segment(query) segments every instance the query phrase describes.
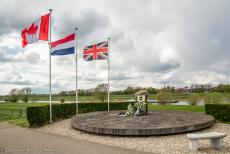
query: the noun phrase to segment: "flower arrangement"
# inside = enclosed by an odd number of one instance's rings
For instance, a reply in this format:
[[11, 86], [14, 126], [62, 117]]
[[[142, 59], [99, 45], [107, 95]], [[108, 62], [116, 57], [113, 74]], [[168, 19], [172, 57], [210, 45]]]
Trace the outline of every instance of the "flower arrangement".
[[138, 116], [145, 115], [145, 108], [147, 104], [146, 102], [136, 102], [133, 107], [131, 104], [128, 105], [126, 115], [129, 116]]
[[130, 102], [127, 108], [126, 116], [133, 116], [135, 112], [134, 109], [134, 108], [131, 104]]

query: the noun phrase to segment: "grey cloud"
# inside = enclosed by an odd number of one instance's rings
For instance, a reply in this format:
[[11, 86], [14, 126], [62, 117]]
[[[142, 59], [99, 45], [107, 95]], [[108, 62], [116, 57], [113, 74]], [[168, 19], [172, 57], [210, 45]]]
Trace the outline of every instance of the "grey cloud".
[[147, 72], [158, 73], [167, 73], [171, 71], [180, 67], [180, 62], [179, 62], [176, 60], [172, 60], [174, 59], [164, 62], [158, 62], [158, 63], [153, 61], [151, 64], [151, 62], [147, 62], [141, 65], [138, 65], [136, 66], [139, 71]]
[[14, 54], [12, 55], [8, 55], [4, 52], [1, 52], [0, 50], [0, 62], [5, 63], [16, 63], [14, 62], [18, 63], [27, 62], [32, 64], [36, 64], [40, 59], [40, 55], [34, 52], [20, 53], [19, 53], [15, 55]]
[[0, 62], [13, 62], [14, 60], [14, 58], [5, 54], [4, 52], [0, 52]]
[[7, 84], [22, 85], [35, 85], [39, 82], [31, 79], [26, 78], [25, 76], [18, 72], [14, 71], [11, 72], [9, 72], [6, 74], [1, 76], [0, 81], [1, 84]]
[[28, 52], [30, 53], [26, 54], [24, 58], [21, 59], [24, 60], [28, 62], [29, 63], [31, 63], [36, 64], [40, 59], [40, 55], [34, 52]]
[[133, 77], [128, 75], [129, 74], [123, 73], [113, 73], [111, 77], [111, 80], [119, 81], [120, 80], [126, 80], [133, 79]]
[[230, 68], [229, 70], [230, 66], [230, 61], [226, 60], [222, 60], [224, 61], [216, 62], [215, 62], [211, 64], [209, 69], [218, 73], [229, 75], [230, 75]]
[[[29, 1], [25, 1], [21, 0], [23, 1], [5, 2], [1, 2], [0, 9], [1, 10], [0, 17], [0, 35], [4, 35], [5, 34], [13, 32], [11, 31], [21, 32], [21, 30], [33, 22], [37, 18], [34, 18], [35, 14], [32, 10], [33, 10], [33, 7], [27, 7], [27, 2]], [[38, 11], [36, 14], [37, 15]], [[38, 15], [37, 17], [39, 17]]]
[[56, 28], [58, 27], [60, 35], [63, 36], [72, 32], [74, 32], [74, 28], [79, 28], [78, 35], [79, 35], [79, 39], [85, 38], [90, 34], [95, 31], [99, 29], [105, 29], [110, 23], [110, 22], [107, 16], [98, 12], [93, 8], [89, 8], [81, 11], [77, 14], [70, 14], [63, 16], [58, 19], [58, 23], [59, 23]]

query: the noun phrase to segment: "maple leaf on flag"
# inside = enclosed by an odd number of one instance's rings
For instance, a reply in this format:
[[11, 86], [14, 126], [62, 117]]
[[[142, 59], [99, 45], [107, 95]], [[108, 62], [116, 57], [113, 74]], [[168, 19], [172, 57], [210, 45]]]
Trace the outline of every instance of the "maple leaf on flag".
[[22, 41], [22, 47], [24, 48], [26, 45], [31, 44], [35, 42], [38, 42], [39, 40], [48, 41], [49, 27], [50, 26], [49, 21], [50, 17], [50, 13], [47, 14], [40, 17], [42, 18], [40, 18], [34, 22], [29, 26], [23, 29], [22, 29], [21, 33]]
[[27, 31], [28, 34], [31, 35], [35, 35], [37, 31], [38, 27], [39, 26], [34, 24], [36, 23], [33, 23]]

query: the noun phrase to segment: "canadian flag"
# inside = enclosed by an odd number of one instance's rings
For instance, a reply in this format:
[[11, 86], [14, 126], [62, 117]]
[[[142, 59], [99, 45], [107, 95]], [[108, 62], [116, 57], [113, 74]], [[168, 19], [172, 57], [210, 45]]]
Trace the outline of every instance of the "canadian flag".
[[24, 48], [27, 44], [31, 44], [40, 40], [48, 41], [49, 25], [50, 13], [47, 14], [41, 17], [41, 18], [34, 22], [29, 26], [23, 29], [21, 33], [22, 41], [22, 47]]

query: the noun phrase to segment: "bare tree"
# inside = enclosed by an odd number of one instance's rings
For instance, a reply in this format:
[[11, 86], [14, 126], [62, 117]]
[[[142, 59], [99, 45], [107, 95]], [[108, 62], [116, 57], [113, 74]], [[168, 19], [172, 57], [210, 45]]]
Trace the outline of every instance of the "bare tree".
[[108, 86], [106, 85], [108, 84], [100, 84], [95, 87], [97, 88], [94, 88], [94, 92], [93, 92], [95, 97], [99, 99], [100, 99], [103, 103], [106, 97], [107, 91]]
[[20, 93], [20, 89], [14, 88], [15, 89], [11, 89], [9, 93], [10, 98], [9, 99], [10, 102], [17, 102], [19, 98]]
[[29, 97], [32, 91], [31, 88], [24, 88], [20, 90], [20, 94], [21, 94], [23, 98], [22, 98], [24, 102], [28, 102], [29, 101]]
[[163, 88], [158, 92], [157, 97], [157, 102], [163, 105], [168, 104], [166, 103], [171, 103], [173, 98], [172, 99], [172, 94], [167, 90], [169, 89]]

